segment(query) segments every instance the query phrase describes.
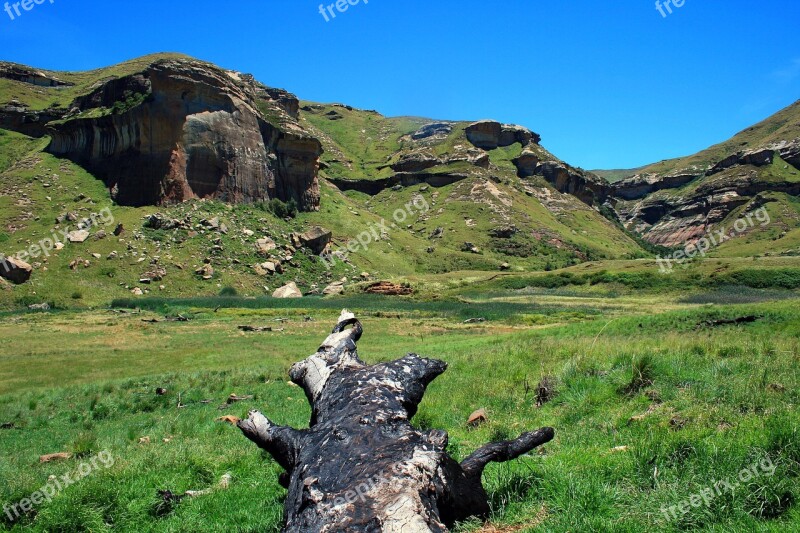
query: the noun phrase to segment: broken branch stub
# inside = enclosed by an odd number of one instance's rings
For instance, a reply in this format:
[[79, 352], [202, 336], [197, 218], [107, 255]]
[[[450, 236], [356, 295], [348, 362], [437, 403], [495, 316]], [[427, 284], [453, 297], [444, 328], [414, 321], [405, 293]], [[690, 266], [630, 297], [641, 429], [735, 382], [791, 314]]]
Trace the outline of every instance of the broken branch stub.
[[315, 354], [292, 366], [290, 373], [292, 381], [303, 388], [312, 408], [310, 429], [300, 430], [277, 425], [259, 412], [253, 411], [237, 424], [247, 438], [271, 454], [286, 471], [279, 481], [289, 489], [285, 505], [285, 532], [444, 532], [456, 522], [474, 516], [486, 516], [489, 512], [488, 498], [481, 481], [481, 474], [488, 463], [512, 460], [551, 440], [555, 434], [553, 428], [543, 428], [510, 441], [488, 444], [476, 451], [459, 464], [446, 453], [448, 434], [442, 430], [419, 431], [410, 424], [428, 385], [446, 370], [447, 363], [410, 354], [395, 361], [369, 366], [358, 358], [356, 344], [363, 332], [362, 326], [352, 313], [344, 310], [336, 326]]

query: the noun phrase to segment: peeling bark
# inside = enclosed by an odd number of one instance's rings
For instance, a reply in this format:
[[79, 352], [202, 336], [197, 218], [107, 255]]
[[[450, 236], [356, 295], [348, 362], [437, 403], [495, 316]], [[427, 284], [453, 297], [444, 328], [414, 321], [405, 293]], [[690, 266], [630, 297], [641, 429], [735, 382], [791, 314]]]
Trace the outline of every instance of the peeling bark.
[[482, 472], [489, 463], [512, 460], [551, 440], [555, 434], [553, 428], [543, 428], [510, 441], [486, 444], [459, 464], [446, 453], [448, 434], [442, 430], [418, 431], [410, 424], [428, 385], [447, 369], [446, 363], [412, 354], [391, 362], [368, 366], [358, 358], [356, 344], [364, 330], [352, 313], [343, 310], [337, 325], [315, 354], [292, 366], [290, 373], [292, 381], [303, 388], [312, 408], [310, 429], [300, 430], [277, 425], [259, 412], [253, 411], [237, 425], [247, 438], [271, 454], [286, 471], [279, 480], [289, 490], [285, 505], [285, 532], [444, 532], [456, 522], [474, 516], [486, 516], [489, 511], [488, 498], [481, 482]]

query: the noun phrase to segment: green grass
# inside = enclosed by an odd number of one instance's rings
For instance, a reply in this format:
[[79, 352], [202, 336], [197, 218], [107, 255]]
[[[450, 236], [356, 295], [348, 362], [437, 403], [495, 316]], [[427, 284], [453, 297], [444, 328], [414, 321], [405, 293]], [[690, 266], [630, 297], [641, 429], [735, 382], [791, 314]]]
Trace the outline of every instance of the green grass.
[[[545, 425], [556, 427], [556, 439], [539, 453], [487, 469], [484, 480], [490, 494], [493, 524], [551, 531], [792, 531], [800, 524], [797, 504], [800, 469], [798, 390], [800, 315], [794, 299], [732, 305], [690, 305], [662, 295], [626, 308], [627, 297], [541, 293], [526, 298], [530, 308], [505, 301], [518, 293], [502, 291], [461, 311], [459, 302], [353, 297], [338, 300], [266, 301], [244, 302], [238, 299], [142, 300], [142, 314], [95, 311], [0, 315], [0, 327], [6, 348], [0, 362], [0, 423], [13, 423], [15, 429], [0, 430], [0, 475], [9, 482], [0, 488], [2, 502], [18, 501], [43, 485], [49, 476], [71, 472], [93, 455], [106, 449], [116, 460], [63, 492], [15, 525], [5, 520], [0, 527], [41, 531], [181, 531], [196, 530], [278, 531], [285, 491], [277, 485], [278, 466], [230, 427], [214, 420], [224, 414], [242, 415], [250, 408], [261, 408], [279, 422], [305, 428], [310, 412], [302, 392], [286, 383], [289, 364], [313, 352], [335, 320], [340, 306], [349, 305], [362, 317], [366, 331], [359, 345], [360, 356], [372, 364], [414, 352], [447, 360], [450, 369], [430, 386], [414, 424], [448, 430], [453, 454], [460, 459], [482, 443]], [[721, 480], [734, 480], [741, 470], [767, 458], [775, 468], [773, 475], [762, 475], [677, 519], [666, 519], [660, 509], [676, 505]], [[185, 491], [212, 487], [228, 472], [232, 477], [230, 488], [165, 508], [158, 505], [157, 490]], [[753, 324], [715, 328], [697, 327], [706, 320], [748, 314], [764, 317]], [[556, 384], [554, 397], [538, 409], [531, 389], [546, 375]], [[39, 455], [61, 451], [82, 452], [85, 458], [39, 465]], [[286, 331], [262, 334], [240, 334], [237, 324], [275, 324]], [[479, 407], [487, 408], [490, 421], [476, 430], [465, 427], [466, 416]], [[180, 313], [194, 317], [189, 323], [147, 324], [140, 319]], [[554, 320], [544, 325], [523, 325], [518, 318], [527, 311], [546, 314]], [[231, 392], [255, 397], [223, 411], [217, 408]], [[476, 310], [493, 316], [486, 324], [464, 325], [461, 319]], [[576, 307], [603, 309], [603, 314], [571, 314]], [[158, 386], [169, 390], [163, 397], [153, 393]], [[478, 523], [460, 525], [464, 531], [476, 529]]]

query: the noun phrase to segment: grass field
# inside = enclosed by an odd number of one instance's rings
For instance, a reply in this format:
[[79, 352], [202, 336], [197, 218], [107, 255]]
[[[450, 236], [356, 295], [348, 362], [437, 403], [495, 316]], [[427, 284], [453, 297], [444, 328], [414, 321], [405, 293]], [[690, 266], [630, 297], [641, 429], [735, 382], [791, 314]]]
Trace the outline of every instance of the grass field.
[[[353, 309], [366, 327], [358, 351], [370, 363], [397, 358], [410, 351], [448, 361], [450, 369], [430, 386], [414, 424], [448, 430], [452, 454], [461, 459], [481, 444], [545, 425], [556, 428], [556, 439], [532, 455], [487, 469], [484, 481], [492, 496], [492, 525], [502, 531], [800, 531], [798, 476], [800, 472], [800, 419], [798, 385], [800, 354], [800, 316], [794, 291], [777, 288], [766, 290], [723, 287], [713, 291], [628, 293], [588, 286], [551, 288], [496, 288], [480, 297], [445, 298], [430, 302], [357, 296], [289, 301], [229, 299], [139, 300], [139, 309], [66, 310], [47, 313], [8, 312], [0, 316], [0, 330], [5, 348], [0, 359], [0, 461], [0, 502], [13, 505], [48, 483], [48, 476], [74, 472], [102, 451], [114, 458], [16, 521], [0, 515], [0, 529], [46, 531], [278, 531], [285, 491], [277, 484], [278, 465], [217, 417], [260, 408], [277, 422], [305, 428], [310, 412], [302, 391], [287, 382], [290, 364], [316, 351], [343, 306]], [[172, 505], [160, 504], [158, 489], [180, 493], [213, 487], [228, 473], [230, 487]], [[554, 384], [555, 396], [537, 408], [535, 386], [546, 376]], [[474, 430], [466, 426], [466, 417], [478, 407], [488, 410], [489, 422]], [[754, 323], [711, 327], [705, 321], [749, 316], [759, 317]], [[72, 460], [39, 464], [41, 454], [73, 452]], [[270, 325], [280, 332], [242, 334], [238, 325]], [[254, 398], [219, 409], [231, 393]], [[188, 322], [143, 322], [181, 314]], [[463, 531], [480, 531], [482, 523], [461, 524]], [[463, 324], [470, 317], [487, 318], [482, 324]]]

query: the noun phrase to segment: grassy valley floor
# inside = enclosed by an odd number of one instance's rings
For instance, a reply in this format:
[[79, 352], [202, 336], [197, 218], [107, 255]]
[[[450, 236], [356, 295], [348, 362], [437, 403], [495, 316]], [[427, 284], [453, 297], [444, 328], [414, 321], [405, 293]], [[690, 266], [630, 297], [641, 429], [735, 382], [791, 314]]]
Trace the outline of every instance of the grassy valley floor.
[[[176, 300], [143, 299], [126, 308], [2, 314], [0, 323], [4, 349], [0, 361], [0, 464], [0, 502], [13, 505], [48, 483], [48, 476], [72, 473], [103, 451], [114, 459], [108, 468], [105, 463], [16, 521], [0, 515], [0, 529], [45, 531], [279, 531], [285, 492], [277, 482], [280, 467], [218, 417], [262, 409], [278, 423], [306, 427], [310, 411], [302, 391], [288, 382], [288, 366], [314, 352], [344, 306], [356, 312], [366, 328], [358, 350], [369, 364], [413, 352], [447, 361], [450, 369], [430, 386], [414, 424], [448, 430], [453, 454], [460, 459], [486, 441], [503, 439], [546, 425], [556, 428], [556, 438], [543, 449], [512, 463], [491, 466], [484, 475], [494, 511], [490, 523], [500, 531], [794, 531], [800, 529], [799, 495], [800, 451], [798, 368], [800, 361], [800, 310], [795, 291], [728, 288], [693, 293], [615, 291], [602, 286], [506, 289], [499, 285], [477, 297], [464, 288], [435, 302], [360, 296], [286, 301], [219, 298]], [[182, 492], [213, 487], [228, 473], [229, 487], [167, 505], [156, 491]], [[467, 427], [466, 418], [477, 408], [486, 408], [490, 421], [474, 430]], [[553, 395], [537, 408], [537, 384], [547, 378]], [[40, 455], [70, 451], [72, 459], [41, 464]], [[737, 325], [714, 325], [713, 321], [754, 316], [756, 321]], [[239, 325], [272, 326], [273, 332], [243, 333]], [[477, 522], [460, 525], [462, 531], [476, 531], [485, 526]], [[229, 394], [253, 397], [227, 406]], [[188, 322], [163, 321], [178, 316], [189, 318]], [[468, 318], [485, 318], [483, 322], [464, 324]], [[721, 481], [723, 489], [708, 495]]]

